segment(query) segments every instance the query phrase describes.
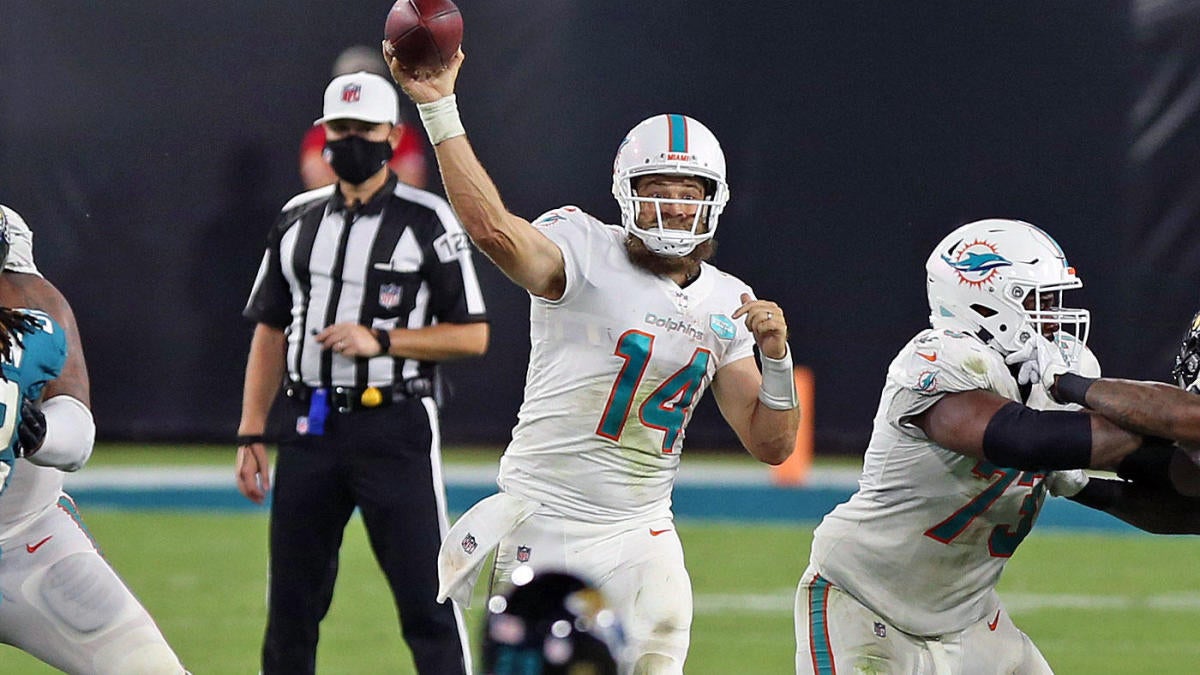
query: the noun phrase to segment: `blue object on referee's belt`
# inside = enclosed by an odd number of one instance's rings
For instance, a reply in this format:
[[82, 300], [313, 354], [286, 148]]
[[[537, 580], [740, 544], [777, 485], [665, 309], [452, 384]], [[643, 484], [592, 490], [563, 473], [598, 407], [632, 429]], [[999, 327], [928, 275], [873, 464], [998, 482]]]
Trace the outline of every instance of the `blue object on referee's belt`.
[[328, 399], [328, 390], [325, 388], [317, 388], [312, 390], [308, 415], [308, 435], [323, 436], [325, 422], [329, 408]]

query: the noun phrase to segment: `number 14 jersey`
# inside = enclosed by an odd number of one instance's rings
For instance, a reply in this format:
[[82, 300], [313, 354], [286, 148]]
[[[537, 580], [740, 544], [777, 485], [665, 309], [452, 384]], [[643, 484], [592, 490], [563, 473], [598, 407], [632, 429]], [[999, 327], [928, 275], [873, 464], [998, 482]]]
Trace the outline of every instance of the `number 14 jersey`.
[[670, 516], [670, 497], [688, 422], [698, 401], [720, 368], [739, 359], [753, 357], [754, 340], [742, 321], [730, 317], [741, 304], [741, 293], [754, 294], [746, 284], [704, 262], [699, 277], [685, 288], [634, 266], [626, 256], [624, 228], [606, 225], [574, 207], [564, 207], [547, 213], [533, 223], [563, 251], [567, 281], [563, 297], [555, 302], [532, 296], [530, 315], [531, 349], [523, 402], [511, 442], [502, 458], [498, 483], [505, 492], [537, 501], [558, 515], [594, 523], [644, 522]]

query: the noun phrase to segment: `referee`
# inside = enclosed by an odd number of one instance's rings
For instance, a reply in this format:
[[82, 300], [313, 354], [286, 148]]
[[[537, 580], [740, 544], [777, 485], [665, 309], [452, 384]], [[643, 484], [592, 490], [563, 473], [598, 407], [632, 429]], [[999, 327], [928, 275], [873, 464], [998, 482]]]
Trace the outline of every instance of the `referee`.
[[247, 365], [238, 440], [237, 481], [243, 496], [261, 504], [271, 488], [270, 468], [264, 444], [268, 414], [282, 386], [279, 448], [271, 510], [268, 615], [262, 657], [262, 673], [313, 674], [319, 626], [331, 603], [344, 527], [355, 508], [359, 508], [373, 550], [388, 580], [418, 672], [427, 675], [467, 674], [471, 671], [468, 641], [459, 607], [436, 603], [436, 555], [447, 525], [440, 459], [438, 413], [433, 394], [437, 361], [484, 354], [489, 331], [468, 238], [445, 200], [399, 182], [386, 163], [398, 138], [398, 98], [392, 84], [377, 75], [360, 72], [335, 78], [325, 90], [323, 114], [327, 157], [339, 178], [336, 184], [300, 194], [286, 204], [271, 233], [244, 315], [256, 323]]

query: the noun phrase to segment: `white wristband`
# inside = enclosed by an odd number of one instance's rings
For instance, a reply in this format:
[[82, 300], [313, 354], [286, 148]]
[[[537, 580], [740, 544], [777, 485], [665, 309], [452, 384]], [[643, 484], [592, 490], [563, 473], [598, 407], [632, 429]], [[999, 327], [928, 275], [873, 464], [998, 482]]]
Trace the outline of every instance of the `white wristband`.
[[759, 354], [762, 365], [762, 383], [757, 399], [765, 406], [774, 410], [790, 410], [798, 407], [798, 400], [793, 373], [793, 365], [789, 347], [785, 353], [784, 357], [777, 359], [770, 358], [763, 354]]
[[435, 146], [446, 140], [466, 133], [459, 116], [456, 100], [456, 95], [452, 94], [430, 102], [417, 104], [416, 107], [431, 143]]

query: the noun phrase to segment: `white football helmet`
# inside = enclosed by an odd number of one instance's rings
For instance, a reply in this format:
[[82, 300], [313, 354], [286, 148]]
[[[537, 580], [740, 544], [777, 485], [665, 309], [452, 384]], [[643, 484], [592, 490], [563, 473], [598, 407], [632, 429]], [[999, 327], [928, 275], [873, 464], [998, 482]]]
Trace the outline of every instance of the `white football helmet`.
[[[729, 199], [725, 159], [718, 141], [711, 131], [695, 119], [679, 114], [662, 114], [643, 120], [628, 133], [618, 149], [614, 163], [612, 191], [621, 208], [622, 222], [627, 233], [639, 237], [650, 251], [665, 257], [682, 257], [688, 255], [697, 245], [714, 237], [720, 215]], [[633, 185], [636, 178], [652, 174], [698, 177], [706, 184], [706, 198], [701, 201], [637, 197]], [[661, 204], [700, 204], [689, 230], [668, 229], [663, 226]], [[654, 204], [657, 212], [657, 227], [641, 229], [636, 222], [639, 206], [645, 203]]]
[[1083, 287], [1082, 283], [1068, 263], [1062, 250], [1049, 235], [1034, 225], [1021, 221], [1001, 219], [987, 219], [963, 225], [941, 240], [926, 262], [927, 288], [932, 327], [972, 333], [1004, 355], [1017, 351], [1033, 334], [1040, 333], [1057, 344], [1068, 364], [1076, 363], [1088, 336], [1090, 314], [1087, 310], [1062, 308], [1062, 291]]

